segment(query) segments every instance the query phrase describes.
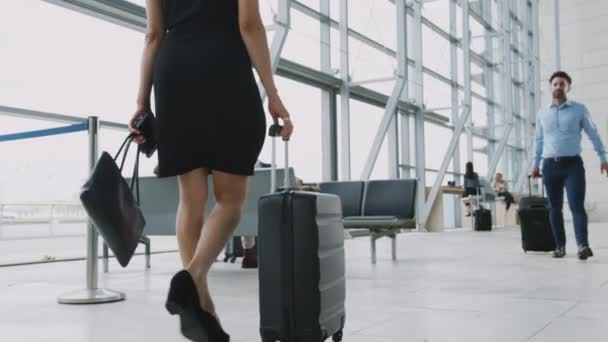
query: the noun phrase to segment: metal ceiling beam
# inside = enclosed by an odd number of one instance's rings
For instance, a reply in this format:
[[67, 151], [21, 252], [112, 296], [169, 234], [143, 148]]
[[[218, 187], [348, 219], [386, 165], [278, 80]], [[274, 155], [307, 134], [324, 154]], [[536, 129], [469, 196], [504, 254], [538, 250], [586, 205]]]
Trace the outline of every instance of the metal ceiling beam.
[[[317, 87], [339, 90], [343, 81], [338, 78], [312, 68], [281, 58], [277, 70], [277, 75]], [[352, 99], [366, 103], [375, 106], [384, 107], [389, 100], [389, 96], [383, 94], [365, 87], [357, 86], [350, 88], [350, 95]], [[438, 123], [445, 124], [449, 123], [450, 119], [443, 115], [429, 111], [425, 111], [425, 120]], [[412, 103], [401, 100], [398, 104], [398, 109], [403, 112], [411, 114], [415, 113], [419, 107]]]
[[106, 21], [128, 28], [142, 32], [146, 29], [145, 8], [125, 0], [43, 0], [43, 1], [85, 14]]

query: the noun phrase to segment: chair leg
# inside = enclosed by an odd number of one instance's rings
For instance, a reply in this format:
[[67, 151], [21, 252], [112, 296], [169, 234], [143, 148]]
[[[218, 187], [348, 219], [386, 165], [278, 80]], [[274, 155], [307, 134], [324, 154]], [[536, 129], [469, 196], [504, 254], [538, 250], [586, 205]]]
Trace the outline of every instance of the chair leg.
[[109, 252], [107, 244], [104, 241], [103, 246], [103, 269], [104, 273], [108, 273], [109, 271]]
[[151, 268], [151, 248], [149, 242], [146, 246], [146, 268]]
[[376, 264], [376, 239], [374, 235], [370, 236], [371, 246], [371, 256], [372, 264]]
[[139, 241], [145, 245], [145, 252], [146, 264], [146, 268], [151, 268], [151, 243], [150, 239], [146, 236], [142, 236]]
[[392, 241], [391, 240], [392, 248], [392, 260], [395, 261], [397, 260], [396, 249], [397, 245], [397, 241], [396, 234], [392, 234], [390, 237]]

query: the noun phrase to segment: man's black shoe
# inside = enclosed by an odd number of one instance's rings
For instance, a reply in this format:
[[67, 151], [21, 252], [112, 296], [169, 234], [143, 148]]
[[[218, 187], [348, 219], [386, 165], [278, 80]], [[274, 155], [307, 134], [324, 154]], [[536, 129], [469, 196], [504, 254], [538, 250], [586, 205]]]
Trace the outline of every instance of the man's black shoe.
[[590, 247], [589, 246], [585, 246], [585, 247], [580, 248], [578, 254], [578, 258], [581, 260], [585, 260], [593, 256], [593, 253]]
[[565, 246], [561, 246], [561, 247], [556, 248], [553, 253], [553, 258], [562, 258], [566, 255]]

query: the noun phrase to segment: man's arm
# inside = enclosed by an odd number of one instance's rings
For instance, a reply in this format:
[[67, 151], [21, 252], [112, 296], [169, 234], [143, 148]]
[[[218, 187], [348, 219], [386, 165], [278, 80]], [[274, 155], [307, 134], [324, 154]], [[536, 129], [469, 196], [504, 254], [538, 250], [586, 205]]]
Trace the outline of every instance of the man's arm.
[[540, 163], [542, 159], [543, 148], [544, 140], [544, 135], [542, 125], [540, 118], [541, 113], [539, 112], [537, 115], [535, 133], [535, 147], [534, 168], [537, 169], [540, 167]]
[[596, 126], [593, 121], [589, 112], [585, 106], [583, 106], [584, 111], [583, 124], [583, 129], [588, 136], [592, 143], [596, 152], [598, 155], [602, 163], [607, 163], [606, 152], [604, 146], [602, 142]]

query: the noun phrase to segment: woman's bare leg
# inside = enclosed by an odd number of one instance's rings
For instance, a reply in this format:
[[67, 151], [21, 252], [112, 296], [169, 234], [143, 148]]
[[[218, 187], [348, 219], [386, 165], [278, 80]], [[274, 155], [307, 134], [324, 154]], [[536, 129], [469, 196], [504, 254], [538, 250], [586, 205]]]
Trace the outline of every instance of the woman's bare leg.
[[176, 231], [180, 255], [183, 267], [186, 268], [190, 263], [194, 255], [200, 237], [204, 222], [204, 216], [207, 203], [208, 189], [208, 171], [205, 169], [197, 169], [178, 176], [179, 191], [180, 195], [179, 204], [176, 217]]
[[209, 292], [207, 280], [207, 275], [212, 265], [224, 247], [227, 241], [232, 235], [240, 219], [246, 196], [248, 177], [225, 173], [214, 170], [212, 174], [216, 204], [206, 221], [199, 241], [192, 259], [190, 263], [186, 268], [193, 277], [198, 289], [202, 308], [206, 311], [215, 315], [215, 308]]

